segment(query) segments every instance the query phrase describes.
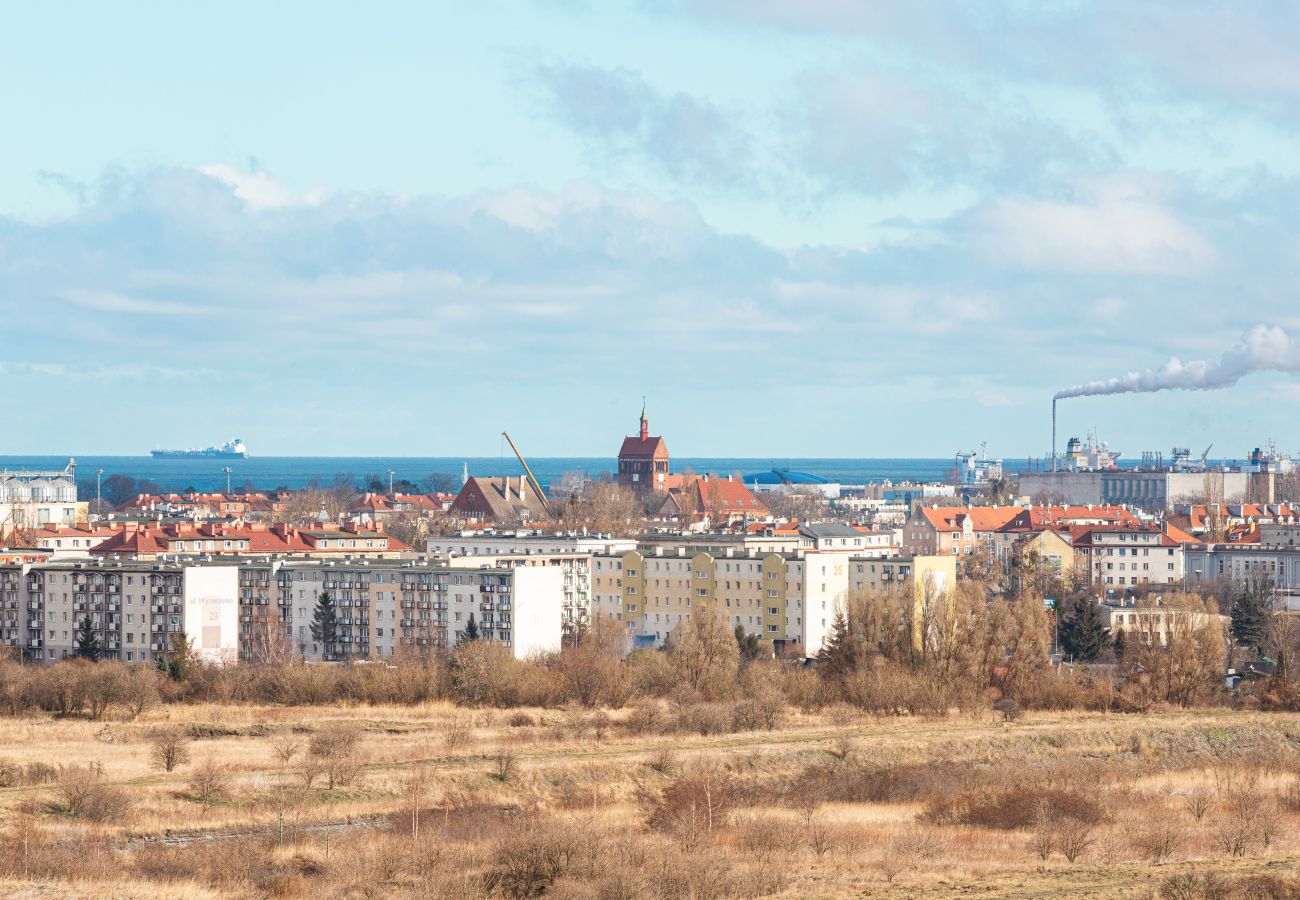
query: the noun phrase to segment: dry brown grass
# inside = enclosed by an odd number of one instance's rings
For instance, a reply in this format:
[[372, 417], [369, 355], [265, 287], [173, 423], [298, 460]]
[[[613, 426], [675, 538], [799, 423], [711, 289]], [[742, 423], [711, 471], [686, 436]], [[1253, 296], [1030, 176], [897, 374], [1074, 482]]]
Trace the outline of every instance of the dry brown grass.
[[[648, 705], [597, 714], [588, 709], [471, 710], [435, 702], [415, 706], [346, 705], [306, 708], [210, 704], [152, 706], [133, 719], [0, 718], [0, 743], [11, 766], [64, 765], [66, 785], [11, 780], [0, 794], [0, 892], [49, 896], [526, 896], [541, 889], [556, 897], [948, 896], [977, 883], [979, 896], [1147, 897], [1206, 889], [1208, 871], [1231, 897], [1296, 869], [1300, 716], [1285, 713], [1157, 711], [1143, 716], [1031, 712], [1011, 723], [988, 717], [902, 718], [784, 710], [780, 729], [715, 734], [701, 708]], [[151, 764], [152, 739], [163, 728], [188, 734], [195, 763], [168, 773]], [[108, 803], [92, 817], [68, 810], [67, 785], [79, 790], [85, 782], [124, 795], [129, 803]], [[335, 768], [333, 788], [324, 772], [307, 784], [301, 768], [312, 761]], [[221, 790], [196, 789], [195, 772], [216, 772]]]

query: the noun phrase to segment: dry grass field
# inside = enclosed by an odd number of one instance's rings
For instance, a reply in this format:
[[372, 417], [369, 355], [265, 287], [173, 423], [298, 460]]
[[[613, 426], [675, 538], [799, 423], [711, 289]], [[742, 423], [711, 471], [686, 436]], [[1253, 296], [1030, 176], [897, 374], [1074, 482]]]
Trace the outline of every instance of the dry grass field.
[[[670, 727], [679, 711], [663, 700], [614, 712], [581, 709], [473, 710], [447, 705], [293, 707], [167, 703], [131, 721], [34, 716], [0, 719], [0, 869], [4, 894], [28, 897], [375, 897], [550, 896], [570, 898], [697, 897], [1300, 897], [1300, 715], [1216, 710], [1143, 714], [1029, 713], [1022, 717], [874, 718], [839, 706], [808, 715], [790, 709], [774, 729], [706, 735]], [[153, 757], [159, 734], [171, 734], [182, 761], [168, 773]]]

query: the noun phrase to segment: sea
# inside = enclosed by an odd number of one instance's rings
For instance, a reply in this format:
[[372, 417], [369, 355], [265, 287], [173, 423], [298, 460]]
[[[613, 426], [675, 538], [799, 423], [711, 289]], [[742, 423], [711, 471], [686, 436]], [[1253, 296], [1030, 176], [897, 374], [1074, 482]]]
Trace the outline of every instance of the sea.
[[[412, 457], [254, 456], [241, 460], [201, 459], [156, 459], [150, 456], [77, 456], [76, 473], [78, 480], [93, 479], [100, 468], [105, 478], [115, 474], [153, 482], [165, 490], [223, 490], [227, 485], [227, 467], [232, 488], [250, 485], [255, 489], [299, 488], [316, 483], [328, 484], [341, 476], [357, 482], [375, 475], [386, 485], [390, 468], [394, 478], [419, 483], [432, 474], [451, 476], [458, 487], [463, 470], [478, 476], [520, 475], [523, 470], [515, 457]], [[672, 471], [749, 475], [780, 468], [824, 477], [838, 483], [855, 485], [877, 482], [921, 482], [951, 479], [953, 458], [775, 458], [673, 457]], [[545, 488], [570, 472], [594, 478], [613, 475], [617, 464], [613, 457], [536, 457], [528, 460], [536, 478]], [[67, 456], [0, 456], [0, 470], [61, 470], [68, 462]], [[1003, 467], [1009, 472], [1025, 471], [1027, 460], [1007, 460]]]

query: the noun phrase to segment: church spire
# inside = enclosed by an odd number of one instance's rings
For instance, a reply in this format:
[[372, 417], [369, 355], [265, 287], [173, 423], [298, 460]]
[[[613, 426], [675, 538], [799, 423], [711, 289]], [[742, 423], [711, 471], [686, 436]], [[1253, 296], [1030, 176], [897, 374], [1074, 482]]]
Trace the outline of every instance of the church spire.
[[640, 418], [640, 439], [644, 441], [648, 440], [648, 421], [646, 409], [645, 397], [643, 395], [643, 406]]

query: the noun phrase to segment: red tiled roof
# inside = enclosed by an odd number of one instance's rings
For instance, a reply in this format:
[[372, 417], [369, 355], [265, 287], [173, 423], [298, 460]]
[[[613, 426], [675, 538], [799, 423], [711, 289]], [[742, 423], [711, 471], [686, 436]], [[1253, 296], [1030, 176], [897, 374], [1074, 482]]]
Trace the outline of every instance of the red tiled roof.
[[693, 484], [699, 492], [701, 504], [705, 509], [722, 512], [741, 512], [759, 515], [768, 515], [768, 508], [742, 482], [728, 479], [712, 478], [697, 478]]
[[1025, 509], [1017, 506], [972, 506], [937, 507], [922, 507], [920, 511], [924, 518], [937, 530], [949, 531], [961, 529], [966, 518], [971, 520], [973, 529], [977, 531], [995, 531], [1004, 526]]
[[[234, 552], [253, 553], [338, 553], [342, 554], [410, 551], [411, 547], [388, 535], [378, 526], [371, 531], [349, 527], [341, 529], [331, 523], [324, 523], [314, 528], [296, 528], [284, 525], [267, 526], [259, 524], [232, 526], [222, 524], [172, 525], [149, 527], [126, 527], [89, 551], [97, 555], [153, 554], [175, 552], [201, 552], [188, 547], [172, 549], [177, 542], [212, 541], [215, 547], [201, 551], [216, 553]], [[355, 540], [383, 541], [383, 546], [371, 547], [332, 546], [326, 543]], [[236, 545], [228, 549], [223, 546], [227, 540]], [[246, 542], [247, 547], [238, 547], [239, 542]]]
[[625, 438], [618, 454], [619, 458], [631, 458], [642, 459], [668, 455], [665, 442], [661, 436], [648, 436], [644, 441], [638, 436], [630, 436]]

